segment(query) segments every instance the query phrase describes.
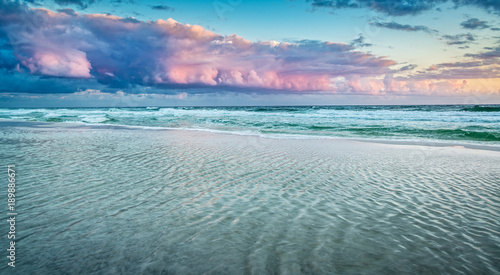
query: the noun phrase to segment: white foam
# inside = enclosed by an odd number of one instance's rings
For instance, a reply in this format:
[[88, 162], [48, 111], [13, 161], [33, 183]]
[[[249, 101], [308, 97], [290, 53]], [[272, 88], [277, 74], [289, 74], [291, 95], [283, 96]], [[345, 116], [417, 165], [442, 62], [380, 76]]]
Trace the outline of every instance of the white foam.
[[105, 121], [108, 120], [105, 116], [99, 115], [81, 115], [79, 116], [83, 122], [96, 123], [100, 123]]

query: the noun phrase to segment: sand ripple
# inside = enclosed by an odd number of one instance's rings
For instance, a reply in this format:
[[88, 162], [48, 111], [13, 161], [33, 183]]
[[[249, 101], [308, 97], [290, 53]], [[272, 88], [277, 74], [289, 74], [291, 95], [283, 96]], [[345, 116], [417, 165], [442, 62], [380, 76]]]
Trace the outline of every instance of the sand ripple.
[[18, 166], [19, 200], [19, 272], [43, 274], [371, 274], [389, 273], [422, 274], [494, 274], [500, 272], [500, 153], [459, 148], [402, 146], [335, 140], [276, 140], [253, 137], [177, 131], [129, 130], [125, 129], [9, 128], [0, 134], [0, 157]]

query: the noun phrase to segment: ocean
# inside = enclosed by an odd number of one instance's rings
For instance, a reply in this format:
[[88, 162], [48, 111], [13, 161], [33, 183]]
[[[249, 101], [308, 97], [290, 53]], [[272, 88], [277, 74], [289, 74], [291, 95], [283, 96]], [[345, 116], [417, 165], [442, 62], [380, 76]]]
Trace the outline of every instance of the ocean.
[[63, 122], [105, 125], [115, 125], [210, 131], [247, 135], [256, 135], [273, 138], [330, 138], [334, 137], [426, 142], [446, 142], [500, 146], [500, 105], [437, 105], [435, 106], [307, 106], [295, 107], [291, 106], [281, 107], [176, 107], [172, 108], [156, 107], [132, 108], [55, 108], [33, 109], [0, 109], [0, 119], [46, 122]]
[[[0, 189], [0, 200], [3, 204], [0, 245], [2, 260], [0, 274], [500, 274], [500, 105], [449, 106], [222, 107], [76, 108], [0, 109], [0, 164], [4, 172], [4, 187]], [[8, 192], [8, 166], [15, 170], [15, 268], [8, 266], [9, 231]]]

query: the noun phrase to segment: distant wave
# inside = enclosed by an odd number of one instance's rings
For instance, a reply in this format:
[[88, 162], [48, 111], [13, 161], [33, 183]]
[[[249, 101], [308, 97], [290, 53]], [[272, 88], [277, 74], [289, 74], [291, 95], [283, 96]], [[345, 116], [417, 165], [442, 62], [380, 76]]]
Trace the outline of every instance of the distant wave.
[[464, 111], [475, 112], [500, 112], [500, 106], [480, 106], [476, 105], [471, 107], [466, 107], [463, 109]]

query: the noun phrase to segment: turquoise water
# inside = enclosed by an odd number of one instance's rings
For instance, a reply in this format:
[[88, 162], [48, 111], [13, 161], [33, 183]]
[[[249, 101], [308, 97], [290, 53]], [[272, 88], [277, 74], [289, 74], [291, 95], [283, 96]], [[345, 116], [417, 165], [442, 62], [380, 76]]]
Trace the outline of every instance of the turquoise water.
[[[500, 274], [500, 152], [457, 147], [398, 145], [337, 139], [263, 138], [259, 136], [121, 126], [0, 121], [0, 164], [6, 172], [8, 164], [16, 166], [16, 252], [16, 269], [7, 267], [7, 233], [0, 238], [3, 263], [0, 269], [1, 274], [257, 274]], [[173, 113], [214, 112], [213, 110], [166, 109]], [[7, 216], [4, 210], [0, 230], [8, 233]], [[87, 116], [99, 117], [113, 112], [106, 109]], [[0, 196], [6, 205], [7, 188], [0, 188]], [[161, 112], [138, 109], [126, 112]], [[269, 110], [255, 111], [274, 117]], [[81, 109], [65, 111], [83, 114]], [[33, 111], [41, 113], [61, 110]]]
[[286, 107], [189, 107], [167, 108], [152, 107], [144, 108], [91, 108], [37, 109], [0, 109], [0, 118], [29, 121], [50, 122], [68, 122], [90, 124], [104, 124], [149, 127], [155, 127], [226, 132], [248, 135], [257, 135], [276, 138], [291, 137], [300, 138], [323, 137], [334, 137], [437, 142], [448, 142], [472, 144], [500, 145], [500, 105], [440, 105], [438, 106], [332, 106]]

